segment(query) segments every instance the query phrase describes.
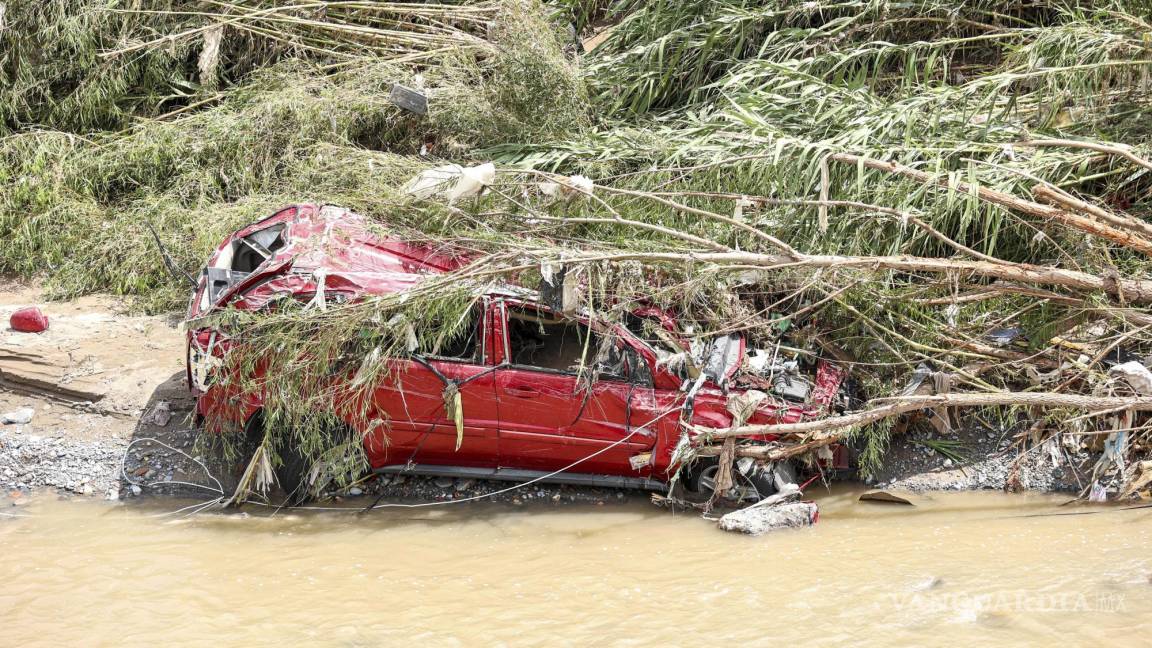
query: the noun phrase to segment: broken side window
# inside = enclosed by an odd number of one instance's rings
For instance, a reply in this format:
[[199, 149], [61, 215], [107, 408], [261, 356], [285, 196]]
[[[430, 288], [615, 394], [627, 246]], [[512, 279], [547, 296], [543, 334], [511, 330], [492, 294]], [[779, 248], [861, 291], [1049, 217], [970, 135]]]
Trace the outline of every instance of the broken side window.
[[549, 312], [532, 308], [508, 307], [508, 333], [510, 360], [514, 365], [558, 371], [576, 374], [582, 366], [595, 370], [598, 379], [626, 381], [629, 374], [629, 357], [617, 340], [594, 332], [584, 323], [555, 315]]
[[233, 258], [231, 268], [234, 272], [252, 273], [278, 250], [284, 246], [283, 234], [285, 227], [282, 223], [253, 233], [236, 241], [234, 245]]
[[285, 245], [284, 236], [285, 224], [278, 224], [238, 239], [222, 251], [210, 267], [206, 268], [207, 286], [201, 308], [205, 309], [216, 302], [230, 287], [242, 281], [259, 268], [264, 262]]
[[474, 307], [467, 312], [460, 326], [453, 335], [442, 340], [438, 348], [432, 355], [437, 358], [449, 360], [465, 361], [478, 364], [482, 363], [482, 346], [480, 342], [482, 334], [481, 321], [482, 308]]
[[[507, 325], [510, 360], [515, 365], [575, 373], [580, 367], [589, 333], [588, 327], [577, 321], [557, 317], [549, 313], [531, 308], [509, 307]], [[596, 347], [589, 341], [586, 363], [590, 363], [596, 353]]]

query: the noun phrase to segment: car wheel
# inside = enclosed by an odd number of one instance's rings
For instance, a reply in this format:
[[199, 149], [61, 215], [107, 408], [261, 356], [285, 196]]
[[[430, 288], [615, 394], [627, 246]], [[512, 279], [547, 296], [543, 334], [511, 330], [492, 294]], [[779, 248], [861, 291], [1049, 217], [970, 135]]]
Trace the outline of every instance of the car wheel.
[[[295, 445], [287, 445], [276, 450], [279, 461], [272, 468], [282, 496], [270, 498], [270, 503], [283, 506], [299, 506], [314, 499], [310, 480], [312, 465]], [[263, 412], [257, 412], [247, 424], [245, 446], [243, 453], [243, 466], [247, 466], [255, 452], [264, 441], [265, 435]]]
[[[681, 476], [684, 486], [683, 491], [677, 494], [686, 501], [693, 503], [702, 503], [712, 499], [719, 470], [718, 460], [713, 457], [699, 461]], [[751, 475], [746, 475], [734, 467], [732, 474], [733, 486], [723, 497], [736, 501], [750, 500], [755, 501], [773, 494], [775, 489], [771, 470], [757, 470]]]
[[281, 449], [279, 453], [281, 462], [274, 470], [279, 485], [284, 494], [283, 506], [299, 506], [305, 504], [314, 499], [310, 476], [312, 465], [296, 446], [292, 445]]

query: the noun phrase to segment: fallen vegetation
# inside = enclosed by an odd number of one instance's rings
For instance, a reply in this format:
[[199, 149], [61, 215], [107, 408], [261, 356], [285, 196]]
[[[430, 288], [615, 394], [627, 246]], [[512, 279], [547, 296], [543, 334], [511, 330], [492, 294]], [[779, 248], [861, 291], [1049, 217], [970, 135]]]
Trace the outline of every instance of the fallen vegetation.
[[[223, 234], [281, 204], [307, 199], [336, 203], [377, 219], [393, 235], [471, 250], [480, 260], [402, 300], [378, 299], [321, 311], [284, 311], [245, 321], [245, 350], [228, 360], [237, 370], [259, 359], [282, 369], [265, 390], [271, 416], [316, 458], [331, 453], [334, 476], [351, 475], [360, 464], [354, 444], [325, 445], [323, 377], [337, 364], [400, 353], [413, 333], [422, 350], [442, 344], [477, 286], [510, 279], [534, 286], [542, 267], [564, 265], [577, 277], [581, 304], [611, 320], [644, 299], [676, 313], [700, 337], [740, 329], [761, 347], [785, 347], [798, 358], [825, 353], [846, 365], [871, 399], [843, 416], [785, 426], [703, 429], [694, 453], [718, 453], [721, 439], [770, 432], [787, 435], [776, 447], [737, 447], [735, 452], [765, 460], [814, 455], [821, 446], [845, 440], [861, 444], [864, 473], [880, 462], [896, 416], [911, 414], [943, 431], [959, 423], [956, 408], [985, 408], [1003, 421], [1028, 421], [1019, 446], [1048, 441], [1105, 451], [1090, 480], [1127, 495], [1147, 488], [1147, 447], [1152, 283], [1150, 210], [1152, 45], [1144, 4], [1117, 0], [1088, 7], [1059, 2], [648, 2], [314, 3], [289, 7], [262, 1], [163, 3], [146, 11], [93, 0], [9, 1], [0, 41], [0, 271], [48, 275], [62, 296], [100, 290], [140, 295], [148, 308], [171, 308], [184, 293], [145, 234], [152, 224], [180, 266], [194, 269]], [[481, 195], [454, 200], [405, 192], [408, 179], [445, 161], [467, 164], [490, 160], [500, 167]], [[427, 116], [408, 113], [386, 100], [394, 82], [422, 89], [430, 99]], [[52, 42], [56, 52], [33, 54], [38, 42]], [[596, 47], [581, 55], [580, 37]]]

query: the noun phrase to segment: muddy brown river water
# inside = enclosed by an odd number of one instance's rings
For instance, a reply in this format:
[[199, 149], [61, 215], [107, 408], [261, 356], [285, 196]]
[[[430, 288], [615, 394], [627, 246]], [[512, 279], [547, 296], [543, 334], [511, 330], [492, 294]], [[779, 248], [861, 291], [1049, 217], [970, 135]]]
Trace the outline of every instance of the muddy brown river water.
[[152, 508], [41, 497], [0, 517], [0, 645], [399, 645], [791, 645], [805, 643], [867, 645], [1053, 645], [1146, 645], [1152, 629], [1152, 509], [1055, 516], [1042, 515], [1103, 509], [1059, 507], [1060, 498], [979, 493], [936, 494], [916, 508], [856, 502], [852, 491], [820, 495], [823, 512], [817, 527], [755, 538], [724, 534], [697, 517], [670, 513], [640, 501], [605, 507], [524, 507], [468, 506], [379, 511], [362, 518], [342, 513], [207, 515], [186, 519], [153, 516], [176, 507]]

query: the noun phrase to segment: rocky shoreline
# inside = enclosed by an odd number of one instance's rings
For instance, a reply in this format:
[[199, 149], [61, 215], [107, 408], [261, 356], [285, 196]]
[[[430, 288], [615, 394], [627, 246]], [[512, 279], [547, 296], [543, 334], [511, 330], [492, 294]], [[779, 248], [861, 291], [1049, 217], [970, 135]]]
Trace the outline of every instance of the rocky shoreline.
[[[197, 432], [194, 428], [172, 423], [168, 427], [138, 423], [141, 433], [124, 439], [118, 436], [71, 438], [67, 428], [42, 428], [33, 420], [30, 424], [0, 426], [0, 482], [14, 500], [38, 490], [54, 489], [62, 494], [120, 500], [155, 497], [216, 497], [214, 493], [193, 485], [212, 487], [214, 482], [192, 455]], [[915, 434], [893, 440], [888, 452], [889, 460], [869, 486], [914, 491], [971, 490], [1025, 490], [1037, 492], [1073, 492], [1083, 488], [1083, 475], [1090, 471], [1096, 456], [1082, 449], [1075, 452], [1042, 444], [1019, 454], [1012, 439], [975, 429], [955, 434], [956, 447], [965, 448], [967, 461], [958, 462], [923, 444], [924, 439]], [[429, 502], [471, 499], [512, 504], [603, 504], [648, 497], [646, 492], [549, 484], [518, 485], [508, 482], [458, 478], [401, 475], [370, 478], [347, 489], [326, 494], [333, 501], [364, 499], [365, 505], [378, 498], [387, 502]], [[84, 411], [64, 420], [91, 425], [94, 414]], [[173, 420], [186, 417], [186, 411], [175, 410]]]

